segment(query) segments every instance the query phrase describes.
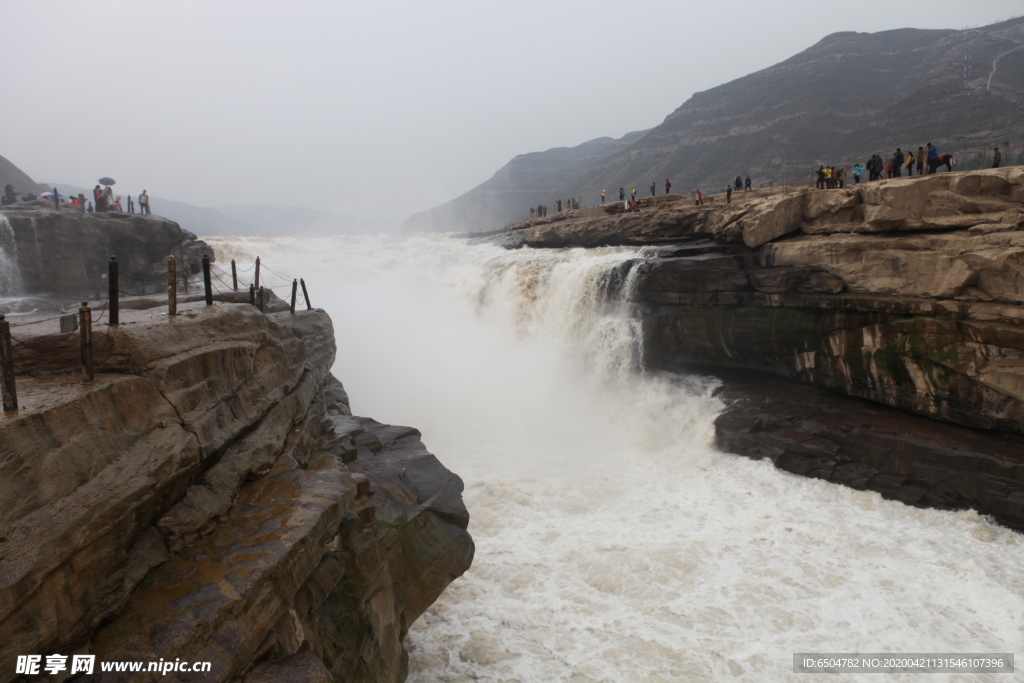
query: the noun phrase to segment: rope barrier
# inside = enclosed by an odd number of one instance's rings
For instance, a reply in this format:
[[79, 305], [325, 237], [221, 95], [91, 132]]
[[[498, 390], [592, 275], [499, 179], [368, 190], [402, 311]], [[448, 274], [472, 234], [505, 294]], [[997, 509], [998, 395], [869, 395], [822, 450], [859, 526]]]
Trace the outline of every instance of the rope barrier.
[[93, 325], [98, 324], [102, 319], [106, 313], [107, 309], [107, 305], [109, 300], [109, 294], [108, 297], [101, 302], [102, 310], [100, 314], [96, 319], [92, 321]]
[[[70, 350], [75, 343], [73, 336], [79, 334], [77, 329], [67, 333], [46, 336], [53, 341], [46, 344], [27, 341], [11, 335], [11, 341], [36, 353]], [[235, 289], [225, 278], [232, 274], [228, 268], [219, 264], [211, 264], [211, 287], [220, 295], [236, 294], [250, 287], [255, 278], [246, 282], [238, 278], [239, 290]], [[262, 287], [265, 291], [290, 290], [297, 279], [270, 267], [261, 261], [261, 269], [283, 283], [271, 285], [265, 277]], [[43, 319], [10, 324], [10, 329], [55, 321], [70, 315], [78, 315], [74, 310]], [[99, 310], [99, 315], [91, 321], [93, 325], [99, 325], [107, 314], [109, 307], [109, 296], [105, 296], [92, 311]], [[166, 274], [157, 275], [151, 278], [140, 278], [121, 272], [119, 276], [133, 282], [143, 284], [166, 279]], [[146, 292], [143, 285], [141, 294], [132, 293], [118, 287], [117, 293], [129, 297], [154, 295], [162, 292], [165, 288], [159, 287], [152, 292]], [[303, 291], [299, 287], [296, 291], [296, 307], [300, 304], [308, 307], [308, 302]], [[202, 282], [201, 276], [194, 280], [192, 274], [186, 271], [182, 274], [186, 284], [196, 286], [197, 282]], [[14, 368], [21, 374], [31, 374], [32, 369], [12, 362]], [[256, 267], [254, 263], [246, 268], [235, 267], [235, 275], [251, 271]], [[286, 298], [290, 303], [290, 293]]]
[[163, 279], [164, 280], [168, 279], [166, 273], [156, 276], [152, 278], [136, 278], [123, 272], [119, 272], [119, 277], [124, 277], [134, 281], [143, 283], [147, 282], [151, 282]]
[[[45, 348], [35, 343], [30, 343], [17, 338], [13, 335], [10, 336], [11, 340], [20, 345], [41, 353], [44, 352], [54, 350], [53, 347]], [[74, 334], [78, 331], [73, 331], [61, 335], [57, 335], [58, 339], [56, 344], [62, 344], [69, 339], [70, 335]]]
[[297, 279], [297, 278], [280, 272], [267, 266], [261, 262], [261, 267], [276, 275], [289, 281]]
[[39, 320], [20, 323], [15, 324], [11, 322], [10, 327], [13, 328], [30, 325], [38, 324], [55, 320], [58, 320], [63, 317], [71, 313], [64, 313], [62, 315], [50, 318]]
[[[210, 273], [226, 287], [231, 291], [233, 286], [224, 281], [220, 274], [213, 271]], [[211, 278], [211, 284], [214, 282]]]

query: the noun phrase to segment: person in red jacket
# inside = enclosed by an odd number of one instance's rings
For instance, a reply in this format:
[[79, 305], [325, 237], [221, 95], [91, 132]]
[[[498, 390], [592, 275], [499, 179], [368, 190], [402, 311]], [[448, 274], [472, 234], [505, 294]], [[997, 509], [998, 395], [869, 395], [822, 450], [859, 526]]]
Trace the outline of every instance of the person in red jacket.
[[671, 184], [668, 179], [666, 179], [665, 184], [665, 194], [670, 194]]

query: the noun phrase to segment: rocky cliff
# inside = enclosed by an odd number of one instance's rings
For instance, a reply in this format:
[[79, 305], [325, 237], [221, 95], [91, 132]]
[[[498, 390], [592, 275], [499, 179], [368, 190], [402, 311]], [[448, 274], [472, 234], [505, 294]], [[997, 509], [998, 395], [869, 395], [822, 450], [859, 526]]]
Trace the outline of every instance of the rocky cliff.
[[5, 258], [0, 267], [17, 268], [21, 291], [6, 294], [47, 294], [75, 297], [106, 290], [106, 274], [110, 256], [117, 256], [121, 273], [138, 280], [151, 280], [166, 272], [167, 257], [174, 254], [179, 263], [187, 262], [196, 269], [204, 253], [213, 258], [212, 250], [175, 222], [156, 216], [120, 213], [85, 213], [69, 207], [54, 209], [52, 204], [44, 199], [4, 207], [0, 212], [0, 251]]
[[[336, 352], [331, 321], [323, 311], [262, 314], [250, 305], [216, 302], [211, 308], [198, 303], [179, 305], [179, 315], [169, 319], [160, 308], [124, 309], [120, 326], [95, 329], [95, 382], [82, 382], [77, 335], [60, 336], [53, 321], [18, 326], [15, 362], [21, 411], [0, 414], [0, 681], [13, 680], [16, 654], [91, 653], [99, 660], [211, 662], [212, 671], [194, 680], [239, 681], [402, 681], [407, 656], [401, 642], [409, 626], [454, 578], [466, 571], [474, 554], [460, 480], [425, 449], [416, 430], [352, 416], [343, 387], [329, 373]], [[162, 681], [159, 673], [105, 674], [97, 680]]]
[[[663, 195], [635, 212], [588, 218], [551, 217], [522, 223], [496, 238], [508, 246], [554, 247], [616, 245], [653, 245], [625, 268], [632, 270], [630, 295], [644, 322], [644, 359], [648, 369], [764, 373], [942, 421], [1007, 435], [1024, 435], [1024, 167], [881, 181], [839, 190], [737, 195], [730, 205], [719, 195], [698, 208], [692, 199]], [[981, 449], [968, 467], [965, 446], [957, 468], [987, 470], [1003, 507], [970, 503], [1024, 528], [1024, 449], [1003, 444], [991, 448], [1009, 454], [1000, 466]], [[801, 423], [783, 418], [775, 426], [750, 412], [759, 435]], [[932, 456], [954, 469], [954, 448]], [[882, 481], [863, 485], [885, 490]]]

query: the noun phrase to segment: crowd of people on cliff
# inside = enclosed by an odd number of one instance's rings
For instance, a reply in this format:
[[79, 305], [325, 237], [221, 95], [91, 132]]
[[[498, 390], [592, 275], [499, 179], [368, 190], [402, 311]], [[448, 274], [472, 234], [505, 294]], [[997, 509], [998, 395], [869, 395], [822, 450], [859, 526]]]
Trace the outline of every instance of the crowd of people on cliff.
[[[0, 205], [6, 206], [14, 204], [20, 201], [33, 201], [39, 199], [52, 200], [55, 208], [60, 208], [62, 203], [74, 209], [89, 213], [100, 212], [122, 212], [135, 213], [136, 204], [129, 195], [127, 199], [127, 208], [122, 203], [122, 197], [113, 195], [112, 189], [109, 185], [102, 189], [98, 183], [93, 190], [93, 201], [88, 201], [83, 193], [65, 199], [54, 187], [52, 192], [44, 193], [40, 195], [33, 193], [21, 193], [15, 190], [12, 184], [8, 183], [5, 187], [3, 195], [0, 195]], [[138, 213], [151, 216], [150, 200], [147, 190], [143, 190], [137, 201]]]
[[[556, 214], [561, 213], [563, 209], [567, 211], [572, 210], [577, 210], [581, 207], [578, 198], [571, 198], [569, 199], [559, 199], [555, 201], [555, 206]], [[539, 205], [536, 207], [530, 207], [530, 219], [537, 218], [546, 216], [549, 208], [545, 205]]]
[[[623, 202], [626, 211], [633, 211], [639, 209], [644, 199], [638, 197], [638, 191], [634, 186], [627, 194], [626, 187], [620, 187], [618, 193], [619, 202]], [[752, 191], [752, 180], [748, 174], [745, 178], [738, 175], [733, 183], [729, 184], [726, 189], [726, 202], [731, 203], [732, 191]], [[548, 215], [548, 207], [542, 204], [536, 207], [530, 207], [529, 212], [530, 219], [540, 218]], [[697, 206], [704, 206], [703, 194], [698, 188], [689, 194]], [[580, 208], [580, 202], [578, 198], [564, 200], [565, 210], [576, 210]], [[670, 179], [666, 179], [664, 185], [664, 195], [671, 194], [672, 185]], [[649, 188], [651, 197], [655, 197], [657, 193], [657, 182], [652, 182]], [[563, 200], [559, 199], [555, 203], [556, 214], [563, 212]], [[606, 202], [606, 190], [601, 190], [600, 195], [602, 205]]]
[[[109, 185], [102, 189], [98, 183], [93, 190], [93, 196], [95, 204], [95, 212], [125, 212], [121, 202], [121, 196], [114, 196], [112, 189]], [[151, 216], [150, 201], [147, 190], [143, 190], [137, 200], [138, 213]], [[129, 194], [127, 201], [127, 210], [130, 214], [135, 212], [135, 204]], [[93, 210], [91, 203], [87, 210], [92, 213]], [[84, 200], [81, 194], [80, 199]]]
[[[884, 158], [876, 153], [863, 165], [857, 164], [853, 169], [853, 184], [860, 184], [864, 171], [868, 172], [868, 182], [889, 178], [911, 177], [937, 173], [943, 165], [951, 172], [954, 164], [953, 154], [941, 154], [935, 145], [930, 142], [925, 146], [919, 146], [915, 152], [911, 146], [905, 153], [902, 148], [897, 148], [893, 154]], [[832, 166], [828, 167], [821, 165], [817, 171], [816, 188], [821, 189], [843, 188], [845, 184], [845, 169], [837, 169]], [[1001, 163], [1001, 152], [995, 147], [991, 168], [998, 168]]]
[[[864, 165], [855, 165], [852, 170], [853, 184], [860, 184], [865, 170], [868, 174], [868, 182], [889, 178], [909, 177], [937, 173], [943, 165], [949, 171], [953, 170], [954, 162], [952, 154], [941, 154], [935, 145], [930, 142], [925, 146], [919, 146], [915, 152], [911, 147], [905, 154], [901, 148], [897, 148], [894, 154], [885, 158], [875, 153]], [[843, 189], [847, 183], [847, 169], [842, 167], [820, 165], [815, 174], [817, 189]], [[733, 182], [725, 187], [726, 203], [731, 203], [733, 191], [750, 191], [753, 184], [749, 175], [744, 178], [738, 175]], [[627, 211], [638, 209], [643, 200], [637, 198], [637, 188], [632, 188], [627, 197], [626, 187], [619, 187], [618, 200], [624, 203]], [[994, 147], [991, 168], [1000, 168], [1003, 155], [998, 147]], [[530, 218], [547, 216], [547, 206], [530, 207]], [[689, 194], [697, 206], [704, 206], [703, 193], [698, 189]], [[576, 198], [566, 201], [567, 209], [579, 209], [579, 202]], [[664, 185], [666, 195], [670, 194], [672, 185], [667, 178]], [[652, 197], [656, 196], [657, 184], [652, 182], [649, 189]], [[562, 212], [562, 200], [556, 200], [556, 213]], [[606, 202], [606, 191], [602, 189], [600, 196], [602, 205]]]

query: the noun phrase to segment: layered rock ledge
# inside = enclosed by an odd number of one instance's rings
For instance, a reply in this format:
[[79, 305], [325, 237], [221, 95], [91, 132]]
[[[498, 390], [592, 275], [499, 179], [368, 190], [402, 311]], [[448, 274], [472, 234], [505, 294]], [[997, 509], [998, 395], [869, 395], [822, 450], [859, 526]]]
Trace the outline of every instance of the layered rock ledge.
[[[765, 373], [851, 397], [866, 399], [918, 416], [1007, 435], [1024, 435], [1024, 168], [1016, 167], [880, 181], [839, 190], [734, 194], [730, 205], [720, 196], [698, 208], [691, 199], [669, 195], [646, 200], [640, 211], [584, 217], [561, 215], [526, 222], [490, 239], [509, 247], [587, 247], [628, 244], [648, 247], [616, 278], [640, 311], [644, 328], [644, 360], [647, 368], [676, 371]], [[988, 474], [985, 496], [973, 495], [962, 477], [959, 496], [897, 493], [891, 481], [835, 475], [837, 465], [785, 465], [788, 469], [856, 484], [929, 504], [977, 508], [1024, 529], [1019, 500], [1024, 496], [1024, 452], [1014, 441], [990, 445], [1003, 455], [998, 476], [979, 456], [964, 469]], [[750, 439], [770, 441], [763, 418], [739, 411], [750, 418]], [[954, 471], [964, 462], [941, 448], [929, 451]], [[911, 472], [893, 449], [890, 463], [901, 477]], [[721, 439], [728, 448], [737, 449], [737, 438]], [[758, 456], [775, 451], [765, 450], [739, 449]], [[801, 393], [811, 407], [819, 399]]]
[[[121, 326], [95, 329], [95, 382], [85, 385], [79, 373], [77, 335], [60, 336], [51, 322], [18, 327], [20, 411], [0, 417], [0, 681], [14, 680], [14, 658], [23, 653], [92, 653], [100, 660], [211, 661], [213, 671], [193, 680], [312, 681], [399, 681], [405, 678], [407, 656], [402, 641], [410, 625], [471, 562], [473, 553], [461, 481], [424, 448], [417, 431], [351, 416], [343, 386], [329, 374], [336, 352], [331, 321], [323, 311], [262, 314], [250, 305], [217, 302], [211, 307], [187, 302], [171, 320], [158, 308], [123, 309]], [[109, 674], [96, 680], [159, 680], [159, 673]]]

